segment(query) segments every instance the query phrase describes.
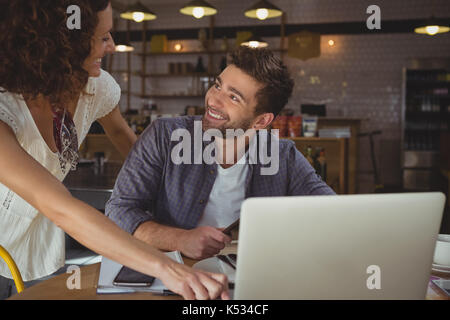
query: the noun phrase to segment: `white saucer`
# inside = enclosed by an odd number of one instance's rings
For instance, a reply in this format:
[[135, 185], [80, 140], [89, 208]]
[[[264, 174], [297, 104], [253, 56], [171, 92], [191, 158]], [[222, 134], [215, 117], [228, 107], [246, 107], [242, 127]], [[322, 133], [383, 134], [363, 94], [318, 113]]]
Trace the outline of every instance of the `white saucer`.
[[235, 279], [235, 270], [225, 263], [220, 260], [216, 257], [212, 257], [200, 261], [193, 265], [192, 268], [197, 269], [209, 272], [216, 273], [222, 273], [226, 275], [227, 275], [229, 283], [234, 283]]
[[432, 266], [432, 268], [439, 269], [443, 270], [450, 271], [450, 266], [448, 265], [444, 265], [433, 263]]

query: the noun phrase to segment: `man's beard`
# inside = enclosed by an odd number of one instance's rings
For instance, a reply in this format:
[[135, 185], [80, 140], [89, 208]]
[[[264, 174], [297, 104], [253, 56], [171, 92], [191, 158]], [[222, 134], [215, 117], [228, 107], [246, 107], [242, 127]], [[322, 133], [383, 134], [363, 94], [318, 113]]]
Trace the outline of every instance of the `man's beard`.
[[[222, 125], [218, 127], [211, 126], [208, 122], [208, 121], [205, 117], [205, 115], [203, 115], [202, 120], [202, 127], [203, 131], [207, 131], [209, 129], [215, 129], [220, 131], [222, 135], [222, 136], [225, 140], [227, 137], [227, 133], [226, 131], [230, 129], [234, 131], [240, 129], [244, 131], [245, 132], [252, 127], [251, 126], [252, 119], [249, 118], [243, 119], [239, 121], [234, 123], [230, 123], [226, 122]], [[235, 137], [235, 134], [232, 133], [232, 137]]]

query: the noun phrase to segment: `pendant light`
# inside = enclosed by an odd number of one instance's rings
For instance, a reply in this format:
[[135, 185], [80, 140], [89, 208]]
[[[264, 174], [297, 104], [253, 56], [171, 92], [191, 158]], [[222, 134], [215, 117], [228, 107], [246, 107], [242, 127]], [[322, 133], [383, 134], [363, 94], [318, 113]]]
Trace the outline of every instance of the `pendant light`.
[[439, 23], [435, 17], [431, 17], [428, 21], [419, 26], [414, 29], [415, 33], [431, 35], [432, 36], [441, 33], [449, 32], [450, 30], [449, 26]]
[[156, 19], [156, 14], [151, 11], [139, 1], [134, 4], [127, 7], [125, 11], [120, 14], [120, 17], [124, 19], [131, 20], [132, 20], [139, 23], [139, 22]]
[[252, 6], [245, 11], [245, 16], [249, 18], [255, 18], [261, 20], [265, 20], [265, 19], [278, 17], [282, 15], [282, 10], [277, 7], [268, 1], [266, 0], [260, 0]]
[[134, 51], [134, 47], [127, 41], [124, 33], [123, 32], [121, 33], [115, 33], [114, 32], [113, 37], [115, 44], [115, 51], [118, 52], [130, 52]]
[[217, 13], [217, 9], [204, 0], [193, 0], [195, 1], [191, 1], [182, 8], [181, 7], [180, 11], [182, 14], [194, 16], [195, 18], [199, 19], [205, 16], [215, 15]]
[[268, 46], [268, 43], [263, 40], [257, 36], [253, 35], [250, 38], [242, 43], [240, 44], [243, 46], [247, 46], [251, 48], [263, 48]]

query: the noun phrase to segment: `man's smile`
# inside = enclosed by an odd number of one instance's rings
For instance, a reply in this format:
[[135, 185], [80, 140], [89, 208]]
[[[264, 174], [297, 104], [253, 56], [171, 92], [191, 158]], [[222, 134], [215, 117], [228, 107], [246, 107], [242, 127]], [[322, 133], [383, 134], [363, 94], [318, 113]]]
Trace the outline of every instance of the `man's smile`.
[[208, 106], [207, 109], [206, 114], [211, 118], [215, 120], [226, 120], [226, 117], [221, 114], [214, 109]]

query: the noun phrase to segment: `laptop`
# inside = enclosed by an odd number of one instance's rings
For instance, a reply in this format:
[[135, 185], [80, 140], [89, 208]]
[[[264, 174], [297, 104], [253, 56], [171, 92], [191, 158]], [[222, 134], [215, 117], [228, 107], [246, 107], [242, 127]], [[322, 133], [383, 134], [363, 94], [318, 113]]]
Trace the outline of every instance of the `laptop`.
[[435, 245], [440, 226], [446, 195], [437, 192], [427, 193], [406, 193], [388, 194], [251, 198], [244, 201], [241, 210], [234, 299], [424, 299], [427, 291]]

